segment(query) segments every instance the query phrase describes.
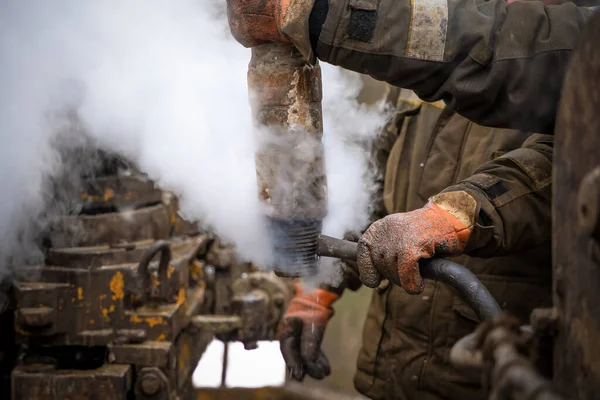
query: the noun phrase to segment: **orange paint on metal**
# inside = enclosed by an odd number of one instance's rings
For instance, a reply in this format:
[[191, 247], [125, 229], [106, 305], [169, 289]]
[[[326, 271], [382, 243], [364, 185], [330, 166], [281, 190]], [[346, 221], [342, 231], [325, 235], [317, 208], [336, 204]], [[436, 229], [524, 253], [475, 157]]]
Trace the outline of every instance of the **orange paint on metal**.
[[83, 300], [83, 289], [82, 287], [78, 287], [77, 290], [77, 299], [79, 300]]
[[165, 320], [161, 317], [147, 317], [149, 318], [145, 318], [146, 324], [147, 322], [150, 328], [151, 328], [157, 325], [166, 325], [166, 324]]
[[161, 334], [156, 340], [157, 341], [166, 341], [166, 336], [165, 334]]
[[186, 371], [186, 367], [187, 367], [190, 361], [191, 355], [191, 351], [190, 346], [188, 342], [184, 342], [181, 347], [178, 356], [178, 367], [180, 375], [184, 375]]
[[113, 198], [114, 197], [114, 193], [113, 189], [109, 188], [108, 187], [104, 193], [103, 199], [105, 202]]
[[185, 288], [181, 288], [178, 290], [177, 303], [178, 304], [182, 304], [185, 302], [186, 298], [186, 292]]
[[110, 321], [109, 314], [115, 311], [115, 307], [116, 306], [112, 305], [108, 308], [104, 308], [102, 309], [102, 313], [104, 317], [107, 321]]
[[112, 299], [115, 300], [121, 300], [121, 302], [124, 298], [124, 282], [123, 275], [121, 272], [117, 272], [111, 280], [110, 285], [110, 289], [113, 294]]
[[129, 318], [131, 322], [137, 324], [145, 322], [151, 328], [157, 325], [167, 325], [167, 322], [161, 317], [149, 317], [141, 318], [137, 315], [133, 315]]
[[167, 269], [167, 273], [166, 274], [168, 279], [170, 279], [174, 272], [175, 272], [175, 268], [169, 265]]
[[190, 276], [193, 281], [198, 281], [202, 278], [203, 264], [203, 263], [198, 260], [194, 260], [191, 265], [189, 270]]

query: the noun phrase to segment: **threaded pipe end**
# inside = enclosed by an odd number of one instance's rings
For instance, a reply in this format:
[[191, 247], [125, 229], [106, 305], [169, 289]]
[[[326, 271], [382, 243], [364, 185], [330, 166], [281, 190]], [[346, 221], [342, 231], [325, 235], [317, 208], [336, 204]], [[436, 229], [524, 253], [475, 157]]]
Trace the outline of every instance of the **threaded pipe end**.
[[274, 251], [274, 260], [275, 264], [274, 268], [276, 276], [291, 278], [313, 276], [317, 274], [318, 270], [318, 262], [319, 258], [317, 254], [318, 244], [318, 240], [322, 230], [322, 219], [312, 220], [286, 221], [268, 218], [267, 227], [268, 225], [269, 238], [272, 244]]

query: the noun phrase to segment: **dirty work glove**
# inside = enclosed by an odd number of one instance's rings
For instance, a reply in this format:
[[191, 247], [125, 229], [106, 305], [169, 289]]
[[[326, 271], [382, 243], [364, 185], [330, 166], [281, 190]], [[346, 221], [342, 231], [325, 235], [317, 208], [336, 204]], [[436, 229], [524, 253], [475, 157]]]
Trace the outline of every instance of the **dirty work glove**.
[[267, 43], [293, 43], [306, 59], [312, 62], [314, 56], [311, 45], [309, 31], [309, 17], [313, 8], [314, 0], [227, 0], [228, 19], [232, 35], [245, 47], [252, 47]]
[[474, 224], [478, 206], [476, 201], [468, 192], [458, 191], [442, 193], [432, 197], [424, 207], [410, 212], [392, 214], [372, 224], [359, 240], [357, 257], [360, 279], [367, 287], [376, 288], [384, 278], [401, 287], [411, 294], [419, 294], [425, 286], [419, 270], [418, 260], [426, 258], [431, 258], [435, 255], [448, 256], [462, 253], [470, 237]]
[[315, 379], [322, 379], [330, 374], [330, 368], [329, 361], [321, 350], [321, 346], [326, 326], [333, 313], [331, 306], [340, 296], [325, 290], [308, 288], [295, 284], [296, 294], [292, 300], [283, 318], [279, 337], [281, 351], [293, 379], [301, 382], [306, 374]]

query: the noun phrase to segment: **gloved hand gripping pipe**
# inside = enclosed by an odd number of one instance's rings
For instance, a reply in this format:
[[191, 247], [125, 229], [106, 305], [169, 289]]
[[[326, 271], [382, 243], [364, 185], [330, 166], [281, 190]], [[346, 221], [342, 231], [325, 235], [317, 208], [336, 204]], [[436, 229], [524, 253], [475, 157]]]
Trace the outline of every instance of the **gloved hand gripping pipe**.
[[[501, 308], [487, 289], [471, 271], [465, 267], [449, 260], [441, 258], [434, 258], [420, 261], [420, 273], [425, 278], [439, 281], [444, 283], [456, 290], [461, 299], [473, 309], [481, 321], [488, 319], [501, 313]], [[319, 238], [318, 252], [320, 256], [337, 258], [356, 261], [357, 253], [357, 243], [333, 238], [324, 235]]]

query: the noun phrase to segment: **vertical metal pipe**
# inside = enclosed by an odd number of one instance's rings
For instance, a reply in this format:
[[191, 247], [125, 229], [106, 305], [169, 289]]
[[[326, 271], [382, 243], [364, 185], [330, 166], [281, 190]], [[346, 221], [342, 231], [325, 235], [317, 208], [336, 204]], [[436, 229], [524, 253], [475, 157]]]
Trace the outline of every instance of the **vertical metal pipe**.
[[322, 140], [323, 131], [321, 102], [322, 98], [321, 70], [318, 64], [308, 65], [299, 52], [291, 44], [267, 44], [252, 48], [252, 56], [248, 72], [248, 84], [253, 115], [258, 128], [258, 148], [255, 156], [258, 190], [259, 196], [264, 208], [275, 257], [275, 271], [279, 276], [294, 277], [313, 275], [317, 272], [318, 257], [317, 248], [323, 220], [327, 213], [327, 186], [325, 174], [324, 151]]

